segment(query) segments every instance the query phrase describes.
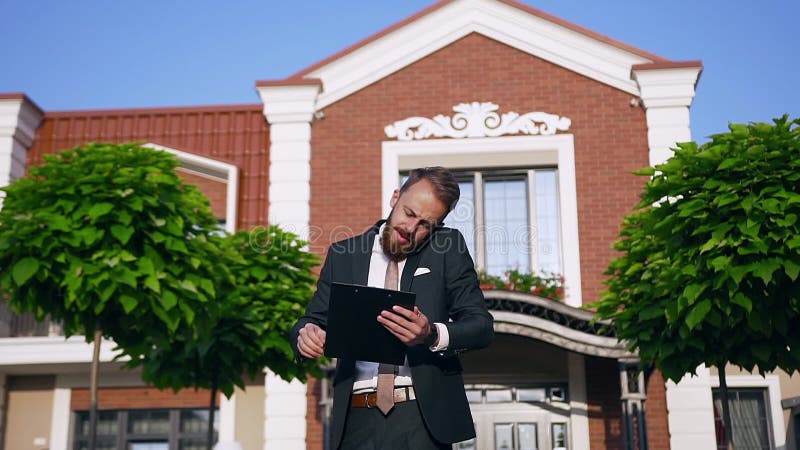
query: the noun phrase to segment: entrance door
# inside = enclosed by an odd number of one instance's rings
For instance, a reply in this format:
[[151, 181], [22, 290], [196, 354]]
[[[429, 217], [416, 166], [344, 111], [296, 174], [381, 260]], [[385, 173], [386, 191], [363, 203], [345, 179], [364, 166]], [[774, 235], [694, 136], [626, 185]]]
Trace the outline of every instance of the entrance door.
[[[470, 405], [476, 431], [476, 438], [456, 444], [452, 447], [457, 450], [568, 450], [569, 405], [565, 402], [557, 401], [520, 401], [522, 389], [513, 389], [514, 395], [508, 397], [508, 401], [487, 402], [487, 400], [500, 395], [483, 395], [483, 402], [473, 401]], [[492, 391], [498, 394], [502, 391]]]

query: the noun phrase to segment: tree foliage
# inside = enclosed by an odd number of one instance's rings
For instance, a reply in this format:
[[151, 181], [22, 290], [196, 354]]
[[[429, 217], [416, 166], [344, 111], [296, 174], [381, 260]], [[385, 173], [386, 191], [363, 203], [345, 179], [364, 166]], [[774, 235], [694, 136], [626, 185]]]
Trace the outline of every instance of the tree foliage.
[[303, 311], [312, 294], [315, 281], [311, 269], [318, 264], [318, 257], [302, 249], [305, 244], [297, 236], [273, 226], [248, 232], [242, 231], [230, 236], [211, 238], [223, 251], [214, 262], [217, 294], [207, 308], [208, 313], [201, 318], [202, 325], [180, 327], [169, 343], [150, 341], [149, 349], [143, 356], [128, 363], [131, 367], [142, 366], [144, 380], [160, 388], [171, 388], [175, 390], [191, 386], [221, 390], [229, 398], [236, 387], [244, 388], [244, 375], [254, 376], [266, 367], [288, 381], [294, 378], [304, 380], [307, 372], [316, 372], [316, 362], [309, 361], [302, 365], [295, 364], [292, 350], [288, 342], [289, 331]]
[[711, 141], [701, 146], [691, 142], [679, 144], [673, 157], [662, 165], [636, 172], [650, 177], [634, 213], [625, 218], [615, 249], [623, 253], [609, 264], [607, 290], [596, 305], [598, 317], [611, 319], [619, 339], [626, 340], [630, 349], [638, 349], [642, 361], [653, 361], [666, 377], [675, 381], [704, 362], [722, 368], [729, 362], [749, 370], [771, 371], [779, 367], [791, 373], [800, 367], [800, 224], [800, 120], [789, 120], [786, 116], [771, 123], [731, 124], [729, 132], [713, 135]]
[[30, 168], [28, 176], [3, 189], [8, 194], [0, 214], [0, 289], [17, 311], [32, 311], [40, 321], [47, 315], [62, 322], [66, 335], [83, 334], [91, 342], [95, 328], [118, 343], [124, 352], [134, 356], [145, 349], [138, 343], [143, 336], [157, 332], [167, 335], [183, 325], [191, 325], [198, 311], [216, 296], [214, 280], [202, 267], [218, 249], [207, 237], [217, 229], [206, 198], [193, 186], [184, 184], [173, 170], [178, 164], [172, 154], [133, 145], [91, 144], [52, 155], [44, 155], [44, 164]]

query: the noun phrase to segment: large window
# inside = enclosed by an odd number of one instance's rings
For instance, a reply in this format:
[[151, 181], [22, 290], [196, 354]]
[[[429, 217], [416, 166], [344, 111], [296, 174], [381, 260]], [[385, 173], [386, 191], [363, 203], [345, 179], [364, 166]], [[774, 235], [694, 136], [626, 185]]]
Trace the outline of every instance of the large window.
[[479, 268], [493, 275], [501, 275], [509, 269], [544, 274], [562, 274], [561, 244], [557, 170], [553, 168], [525, 169], [457, 172], [460, 182], [461, 198], [456, 208], [445, 220], [446, 225], [460, 230], [465, 237], [469, 250]]
[[[774, 448], [770, 434], [771, 426], [768, 411], [767, 389], [753, 388], [740, 388], [734, 389], [728, 388], [729, 406], [733, 432], [733, 439], [737, 450], [770, 450]], [[727, 431], [724, 425], [722, 410], [721, 394], [719, 389], [714, 389], [713, 393], [715, 428], [717, 439], [717, 448], [722, 450], [727, 449], [722, 443]]]
[[[96, 450], [204, 450], [206, 446], [206, 437], [209, 418], [208, 409], [150, 409], [146, 410], [119, 410], [98, 412]], [[76, 413], [73, 450], [84, 450], [88, 448], [89, 425], [89, 411], [80, 411]], [[214, 434], [214, 442], [217, 438], [218, 420], [219, 415], [215, 413]]]

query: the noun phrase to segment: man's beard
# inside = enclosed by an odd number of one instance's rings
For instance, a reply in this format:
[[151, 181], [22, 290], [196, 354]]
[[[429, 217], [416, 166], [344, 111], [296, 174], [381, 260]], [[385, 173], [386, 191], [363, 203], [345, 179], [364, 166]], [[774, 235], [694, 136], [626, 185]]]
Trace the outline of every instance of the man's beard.
[[414, 235], [404, 236], [410, 241], [404, 245], [400, 243], [393, 234], [396, 231], [392, 224], [393, 209], [384, 227], [381, 238], [381, 245], [384, 252], [391, 259], [398, 262], [404, 260], [408, 254], [415, 250], [416, 246]]

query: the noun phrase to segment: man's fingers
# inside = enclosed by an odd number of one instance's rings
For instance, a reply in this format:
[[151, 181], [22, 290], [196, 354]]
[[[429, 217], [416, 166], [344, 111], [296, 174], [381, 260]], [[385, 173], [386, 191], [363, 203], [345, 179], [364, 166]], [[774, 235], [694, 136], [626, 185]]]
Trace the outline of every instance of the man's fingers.
[[308, 324], [299, 331], [298, 342], [298, 349], [302, 355], [308, 358], [316, 358], [323, 355], [326, 336], [326, 332], [318, 326], [314, 324]]

